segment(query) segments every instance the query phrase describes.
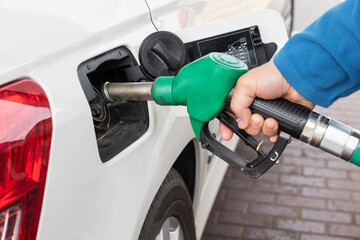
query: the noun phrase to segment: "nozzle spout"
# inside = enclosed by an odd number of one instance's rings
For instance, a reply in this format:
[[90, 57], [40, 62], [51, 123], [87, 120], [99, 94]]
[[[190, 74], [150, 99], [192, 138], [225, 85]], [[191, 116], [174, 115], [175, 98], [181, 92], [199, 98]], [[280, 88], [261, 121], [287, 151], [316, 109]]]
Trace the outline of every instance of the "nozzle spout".
[[127, 101], [144, 101], [153, 100], [152, 94], [152, 90], [153, 82], [128, 83], [117, 82], [115, 83], [106, 82], [102, 87], [102, 92], [104, 97], [108, 102]]

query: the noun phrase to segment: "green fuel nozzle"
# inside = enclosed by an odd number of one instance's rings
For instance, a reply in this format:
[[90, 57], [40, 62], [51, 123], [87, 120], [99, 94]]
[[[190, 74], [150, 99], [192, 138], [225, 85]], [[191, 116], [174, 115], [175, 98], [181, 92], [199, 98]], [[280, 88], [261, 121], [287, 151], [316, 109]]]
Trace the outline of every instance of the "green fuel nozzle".
[[[176, 76], [157, 77], [154, 82], [140, 83], [105, 83], [103, 87], [103, 94], [106, 99], [111, 102], [132, 100], [139, 101], [153, 100], [160, 105], [186, 105], [194, 133], [202, 146], [215, 154], [246, 175], [252, 178], [257, 178], [265, 172], [275, 163], [289, 142], [291, 136], [343, 159], [360, 166], [360, 132], [346, 125], [315, 112], [305, 107], [283, 99], [267, 100], [256, 98], [250, 108], [253, 113], [257, 113], [266, 118], [273, 118], [278, 121], [280, 132], [278, 140], [270, 151], [266, 153], [261, 149], [257, 140], [242, 130], [238, 128], [237, 123], [229, 113], [231, 113], [230, 104], [234, 88], [239, 77], [247, 72], [248, 68], [242, 61], [233, 56], [222, 53], [213, 52], [183, 67]], [[208, 122], [216, 117], [227, 126], [259, 155], [255, 160], [249, 161], [228, 149], [214, 138], [208, 127]]]
[[214, 52], [183, 67], [175, 77], [157, 77], [152, 88], [152, 95], [155, 102], [161, 105], [182, 105], [186, 106], [194, 132], [198, 140], [200, 140], [200, 132], [205, 122], [208, 122], [216, 117], [224, 109], [226, 96], [235, 85], [238, 79], [242, 74], [246, 73], [248, 69], [246, 65], [237, 58], [226, 54]]

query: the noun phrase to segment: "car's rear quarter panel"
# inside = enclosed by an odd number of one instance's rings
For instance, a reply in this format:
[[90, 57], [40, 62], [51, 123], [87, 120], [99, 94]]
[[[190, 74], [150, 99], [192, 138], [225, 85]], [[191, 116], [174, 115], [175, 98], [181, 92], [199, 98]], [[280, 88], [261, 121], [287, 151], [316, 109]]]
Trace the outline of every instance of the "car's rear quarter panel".
[[169, 111], [168, 107], [159, 107], [149, 103], [150, 124], [148, 132], [139, 140], [106, 164], [102, 163], [99, 157], [90, 109], [78, 79], [77, 70], [79, 64], [88, 59], [119, 46], [127, 46], [136, 57], [140, 42], [149, 34], [156, 31], [149, 18], [148, 9], [143, 1], [132, 1], [130, 6], [126, 1], [87, 2], [62, 2], [51, 6], [45, 0], [30, 4], [25, 2], [14, 4], [10, 1], [3, 4], [0, 10], [1, 15], [0, 28], [5, 39], [0, 40], [0, 52], [2, 56], [0, 63], [0, 85], [24, 77], [29, 77], [41, 85], [46, 92], [50, 102], [53, 122], [53, 132], [50, 158], [42, 212], [37, 239], [137, 239], [141, 226], [153, 197], [174, 161], [193, 136], [187, 117], [177, 117]]
[[[0, 5], [0, 31], [4, 37], [0, 37], [0, 85], [24, 77], [29, 77], [41, 85], [46, 92], [50, 102], [53, 124], [53, 132], [50, 158], [43, 204], [37, 239], [137, 239], [144, 219], [151, 202], [163, 179], [182, 150], [194, 137], [185, 109], [181, 108], [177, 109], [157, 106], [153, 103], [149, 103], [150, 126], [146, 134], [128, 148], [103, 165], [99, 157], [90, 109], [77, 75], [77, 68], [83, 62], [107, 51], [120, 46], [127, 46], [136, 57], [142, 40], [155, 29], [150, 20], [148, 8], [143, 0], [127, 1], [106, 0], [101, 2], [89, 1], [72, 1], [68, 0], [57, 3], [42, 0], [35, 2], [5, 0]], [[200, 236], [216, 193], [226, 169], [227, 165], [216, 157], [208, 166], [206, 151], [196, 146], [197, 160], [194, 206], [198, 237]], [[187, 17], [196, 21], [185, 26], [200, 24], [203, 12], [198, 14], [195, 7]], [[209, 25], [198, 36], [207, 37], [209, 33], [216, 35], [215, 29]], [[193, 34], [185, 31], [181, 36], [186, 40], [193, 40]], [[234, 23], [226, 29], [237, 29]], [[234, 147], [237, 142], [233, 142], [228, 145]]]

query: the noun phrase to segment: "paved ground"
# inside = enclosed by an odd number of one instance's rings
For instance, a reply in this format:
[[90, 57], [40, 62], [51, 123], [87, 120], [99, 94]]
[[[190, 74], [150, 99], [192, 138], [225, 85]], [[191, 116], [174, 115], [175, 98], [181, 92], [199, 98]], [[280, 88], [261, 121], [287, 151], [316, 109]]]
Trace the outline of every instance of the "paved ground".
[[[331, 156], [294, 139], [284, 152], [280, 164], [275, 166], [257, 180], [248, 179], [234, 169], [229, 168], [210, 215], [202, 240], [266, 239], [303, 240], [339, 240], [360, 239], [360, 168]], [[360, 130], [360, 91], [358, 93], [339, 101], [328, 109], [317, 108], [317, 111], [337, 119]]]

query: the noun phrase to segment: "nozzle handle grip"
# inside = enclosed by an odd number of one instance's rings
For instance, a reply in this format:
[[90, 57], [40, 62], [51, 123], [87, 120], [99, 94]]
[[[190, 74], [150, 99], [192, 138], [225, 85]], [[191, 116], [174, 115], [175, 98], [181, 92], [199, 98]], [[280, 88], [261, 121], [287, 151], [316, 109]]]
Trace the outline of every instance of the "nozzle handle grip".
[[[265, 118], [274, 118], [279, 124], [279, 129], [295, 138], [299, 139], [312, 110], [308, 108], [303, 106], [289, 101], [282, 98], [271, 100], [266, 100], [258, 98], [255, 98], [253, 103], [250, 107], [250, 109], [253, 113], [257, 113]], [[230, 105], [231, 100], [234, 90], [234, 88], [227, 96], [225, 103], [226, 110], [231, 112]]]

